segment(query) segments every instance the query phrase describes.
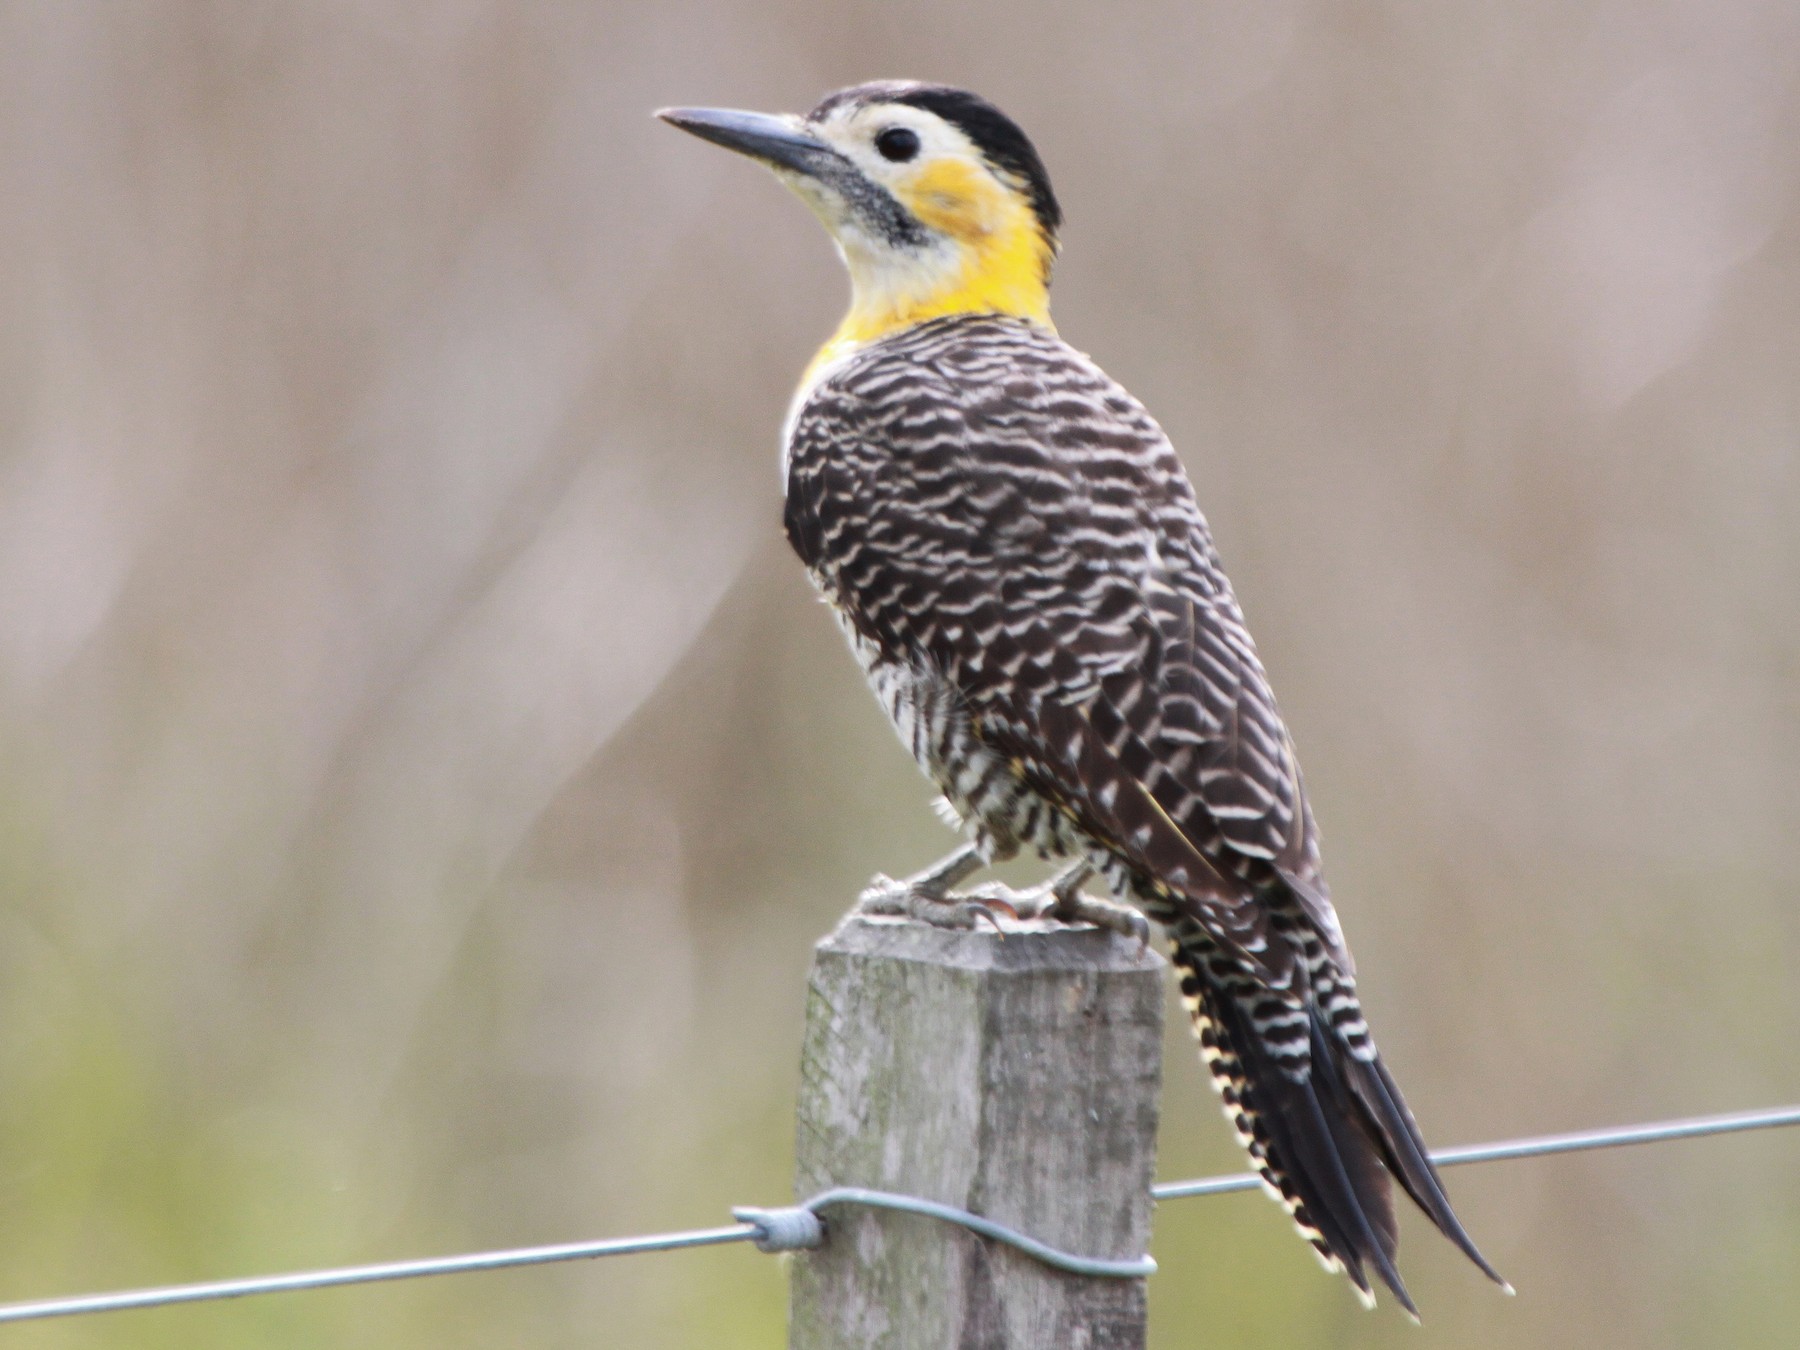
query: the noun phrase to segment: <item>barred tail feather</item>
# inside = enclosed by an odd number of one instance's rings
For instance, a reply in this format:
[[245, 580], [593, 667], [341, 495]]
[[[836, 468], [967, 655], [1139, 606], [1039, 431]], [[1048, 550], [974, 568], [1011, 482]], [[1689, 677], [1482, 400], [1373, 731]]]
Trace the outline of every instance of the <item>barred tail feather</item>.
[[1206, 955], [1177, 943], [1173, 955], [1201, 1049], [1228, 1117], [1271, 1194], [1281, 1202], [1328, 1269], [1347, 1275], [1366, 1304], [1373, 1304], [1371, 1270], [1416, 1320], [1417, 1310], [1396, 1268], [1398, 1233], [1390, 1177], [1396, 1178], [1436, 1225], [1491, 1277], [1507, 1288], [1456, 1220], [1404, 1102], [1379, 1058], [1359, 1059], [1333, 1032], [1318, 1008], [1310, 1009], [1308, 1044], [1309, 1072], [1299, 1077], [1282, 1059], [1286, 1045], [1274, 1045], [1256, 1032], [1243, 1002], [1206, 975]]

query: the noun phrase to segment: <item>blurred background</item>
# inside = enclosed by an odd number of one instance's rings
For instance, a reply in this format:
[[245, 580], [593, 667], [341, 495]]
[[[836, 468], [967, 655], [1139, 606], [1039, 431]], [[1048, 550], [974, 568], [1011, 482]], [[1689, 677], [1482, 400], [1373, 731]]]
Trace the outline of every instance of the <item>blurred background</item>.
[[[649, 118], [670, 102], [803, 110], [834, 86], [915, 75], [973, 86], [1016, 115], [1041, 146], [1068, 212], [1058, 324], [1159, 414], [1189, 464], [1300, 745], [1375, 1026], [1429, 1136], [1440, 1145], [1800, 1098], [1800, 154], [1800, 9], [1782, 0], [1529, 0], [1500, 7], [1162, 0], [1137, 5], [430, 2], [348, 5], [9, 0], [0, 25], [0, 1298], [700, 1226], [788, 1194], [803, 979], [811, 948], [871, 873], [926, 863], [949, 838], [780, 536], [775, 437], [793, 382], [846, 294], [822, 231], [772, 179]], [[1477, 1347], [1788, 1344], [1800, 1305], [1800, 1137], [1775, 1134], [1461, 1170], [1450, 1181], [1468, 1225], [1522, 1292], [1506, 1301], [1410, 1214], [1405, 1265], [1427, 1325], [1361, 1309], [1258, 1197], [1184, 1201], [1157, 1216], [1156, 1346]], [[18, 1347], [782, 1346], [782, 1266], [737, 1247], [9, 1329]], [[1178, 1178], [1241, 1167], [1179, 1023], [1171, 1020], [1161, 1175]]]

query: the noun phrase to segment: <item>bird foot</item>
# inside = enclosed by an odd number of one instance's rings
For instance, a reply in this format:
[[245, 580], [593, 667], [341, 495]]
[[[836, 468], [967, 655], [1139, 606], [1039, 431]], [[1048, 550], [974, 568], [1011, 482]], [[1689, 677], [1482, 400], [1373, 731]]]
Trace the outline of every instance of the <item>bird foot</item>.
[[973, 930], [984, 920], [998, 932], [1004, 932], [998, 917], [1003, 914], [1015, 921], [1021, 916], [1006, 897], [982, 893], [960, 894], [940, 889], [921, 876], [897, 880], [878, 873], [859, 896], [855, 911], [863, 914], [906, 917], [936, 927], [957, 930]]
[[1134, 907], [1089, 896], [1080, 887], [1081, 878], [1075, 878], [1073, 884], [1064, 884], [1058, 879], [1018, 891], [995, 882], [972, 889], [968, 897], [986, 903], [1004, 904], [1020, 918], [1053, 920], [1064, 925], [1086, 924], [1137, 941], [1141, 953], [1150, 940], [1149, 920]]

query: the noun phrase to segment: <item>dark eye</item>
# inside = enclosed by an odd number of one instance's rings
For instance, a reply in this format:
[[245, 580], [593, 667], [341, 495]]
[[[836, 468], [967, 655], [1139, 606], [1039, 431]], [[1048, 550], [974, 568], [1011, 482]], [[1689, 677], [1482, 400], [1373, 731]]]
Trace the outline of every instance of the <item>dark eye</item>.
[[913, 159], [920, 150], [920, 140], [916, 132], [906, 127], [891, 127], [876, 135], [874, 143], [877, 150], [886, 160], [897, 162], [904, 162]]

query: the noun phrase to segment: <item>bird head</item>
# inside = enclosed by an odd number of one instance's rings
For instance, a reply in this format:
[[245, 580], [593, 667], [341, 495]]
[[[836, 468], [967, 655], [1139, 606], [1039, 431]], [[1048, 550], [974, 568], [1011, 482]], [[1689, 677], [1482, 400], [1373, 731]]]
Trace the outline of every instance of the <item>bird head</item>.
[[1033, 144], [1009, 117], [977, 95], [942, 85], [884, 80], [837, 91], [804, 116], [703, 108], [665, 108], [657, 116], [685, 131], [763, 162], [813, 210], [836, 241], [852, 278], [852, 307], [834, 343], [856, 345], [926, 319], [964, 312], [1014, 314], [1049, 326], [1048, 289], [1061, 215], [1046, 172]]

